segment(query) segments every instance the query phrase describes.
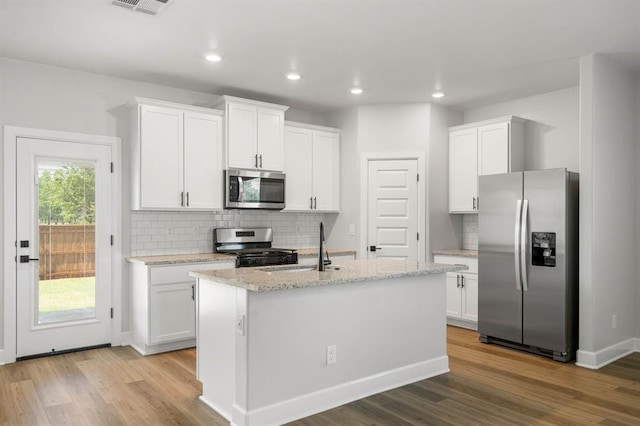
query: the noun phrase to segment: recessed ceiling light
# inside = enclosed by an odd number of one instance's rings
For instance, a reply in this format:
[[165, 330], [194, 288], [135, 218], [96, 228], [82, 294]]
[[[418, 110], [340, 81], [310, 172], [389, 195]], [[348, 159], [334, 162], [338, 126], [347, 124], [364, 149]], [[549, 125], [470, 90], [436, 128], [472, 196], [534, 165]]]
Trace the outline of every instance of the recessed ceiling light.
[[287, 79], [292, 80], [300, 80], [301, 77], [300, 74], [294, 73], [289, 73], [286, 75]]
[[207, 60], [211, 62], [217, 62], [221, 61], [222, 57], [217, 54], [208, 54], [205, 56], [206, 60]]
[[358, 87], [355, 87], [349, 90], [353, 94], [359, 94], [363, 93], [363, 89]]
[[442, 98], [444, 95], [444, 93], [442, 92], [434, 92], [432, 95], [433, 98]]

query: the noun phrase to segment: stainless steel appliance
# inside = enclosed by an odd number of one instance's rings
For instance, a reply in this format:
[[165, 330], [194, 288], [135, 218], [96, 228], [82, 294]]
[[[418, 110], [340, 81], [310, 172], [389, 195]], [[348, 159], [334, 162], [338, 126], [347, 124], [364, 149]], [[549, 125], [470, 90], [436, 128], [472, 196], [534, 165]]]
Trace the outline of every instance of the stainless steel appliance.
[[483, 176], [479, 177], [479, 299], [478, 328], [481, 342], [500, 344], [549, 356], [556, 360], [566, 362], [574, 359], [577, 346], [578, 312], [578, 174], [560, 169]]
[[295, 249], [272, 248], [273, 232], [271, 228], [216, 228], [213, 233], [214, 237], [214, 250], [219, 253], [236, 254], [236, 267], [259, 266], [289, 264], [298, 264], [298, 256]]
[[278, 172], [271, 172], [236, 169], [225, 170], [225, 208], [230, 209], [262, 209], [281, 210], [285, 208], [285, 174]]

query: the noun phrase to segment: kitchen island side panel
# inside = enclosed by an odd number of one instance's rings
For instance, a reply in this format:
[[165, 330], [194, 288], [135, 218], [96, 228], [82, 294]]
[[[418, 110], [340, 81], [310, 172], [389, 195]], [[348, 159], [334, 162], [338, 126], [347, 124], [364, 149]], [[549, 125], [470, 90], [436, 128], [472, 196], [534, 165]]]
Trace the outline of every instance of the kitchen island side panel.
[[240, 289], [226, 285], [198, 279], [197, 288], [197, 378], [203, 385], [203, 392], [201, 399], [223, 416], [230, 421], [235, 397], [235, 338], [236, 294]]
[[[304, 405], [294, 402], [308, 397], [312, 405], [305, 408], [304, 416], [330, 408], [330, 406], [312, 406], [323, 398], [314, 398], [325, 391], [332, 396], [341, 395], [343, 403], [385, 390], [377, 380], [382, 376], [388, 376], [392, 382], [402, 376], [403, 383], [384, 384], [388, 389], [449, 371], [446, 353], [446, 326], [444, 274], [431, 275], [282, 291], [247, 293], [246, 336], [237, 336], [245, 341], [247, 353], [247, 377], [246, 407], [239, 406], [249, 419], [285, 421], [295, 419], [295, 414], [290, 418], [270, 419], [268, 413], [287, 412], [289, 406], [299, 408]], [[327, 366], [327, 346], [336, 345], [337, 363]]]

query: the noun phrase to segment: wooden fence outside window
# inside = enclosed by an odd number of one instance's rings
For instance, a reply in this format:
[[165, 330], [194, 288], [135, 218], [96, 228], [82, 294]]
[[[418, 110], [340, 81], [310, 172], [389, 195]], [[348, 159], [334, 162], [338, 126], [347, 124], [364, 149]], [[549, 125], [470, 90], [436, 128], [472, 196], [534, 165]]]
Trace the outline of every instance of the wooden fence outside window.
[[95, 225], [91, 224], [84, 225], [39, 225], [39, 280], [95, 276]]

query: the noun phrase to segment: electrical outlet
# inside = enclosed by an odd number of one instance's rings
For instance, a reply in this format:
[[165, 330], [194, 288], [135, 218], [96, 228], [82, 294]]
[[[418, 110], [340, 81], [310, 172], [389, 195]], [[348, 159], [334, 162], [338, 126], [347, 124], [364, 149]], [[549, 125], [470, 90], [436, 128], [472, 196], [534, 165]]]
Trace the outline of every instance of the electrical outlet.
[[334, 364], [337, 362], [337, 349], [336, 345], [331, 345], [327, 347], [327, 360], [326, 358], [327, 365]]
[[236, 328], [237, 334], [242, 335], [246, 334], [245, 333], [245, 316], [243, 315], [239, 315], [237, 318]]
[[615, 314], [612, 315], [611, 323], [612, 329], [616, 329], [617, 327], [617, 315]]

